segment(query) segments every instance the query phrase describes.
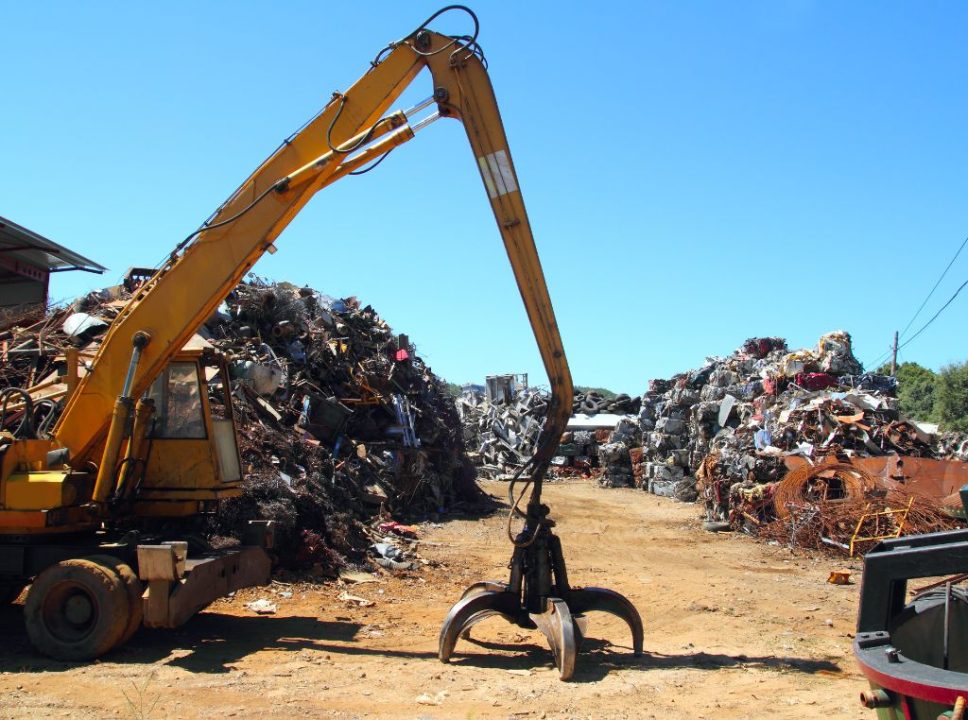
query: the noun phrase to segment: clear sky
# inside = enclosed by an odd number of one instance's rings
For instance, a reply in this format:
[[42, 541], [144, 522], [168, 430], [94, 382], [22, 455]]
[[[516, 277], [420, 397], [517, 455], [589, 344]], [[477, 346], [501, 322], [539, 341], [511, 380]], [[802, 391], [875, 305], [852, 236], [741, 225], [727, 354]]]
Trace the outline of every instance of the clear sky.
[[[823, 332], [844, 328], [853, 334], [856, 354], [869, 366], [886, 354], [894, 331], [906, 326], [968, 233], [968, 4], [953, 2], [508, 2], [489, 0], [473, 3], [520, 181], [576, 382], [638, 395], [651, 377], [666, 377], [732, 351], [749, 336], [780, 335], [794, 347], [812, 346]], [[106, 277], [73, 272], [54, 277], [51, 296], [62, 300], [117, 281], [129, 266], [154, 265], [218, 206], [286, 136], [364, 73], [379, 48], [411, 31], [442, 2], [37, 2], [1, 1], [0, 213], [111, 268]], [[488, 373], [527, 372], [543, 383], [543, 371], [471, 153], [457, 121], [437, 122], [367, 176], [346, 179], [317, 195], [278, 241], [279, 251], [255, 267], [261, 276], [310, 285], [333, 296], [357, 295], [410, 337], [437, 373], [454, 382], [479, 381]], [[933, 368], [966, 359], [966, 290], [900, 356]], [[912, 336], [968, 278], [967, 252], [960, 256], [903, 339]], [[444, 33], [469, 32], [465, 17], [454, 13], [434, 25]], [[431, 94], [429, 77], [419, 77], [401, 104]]]

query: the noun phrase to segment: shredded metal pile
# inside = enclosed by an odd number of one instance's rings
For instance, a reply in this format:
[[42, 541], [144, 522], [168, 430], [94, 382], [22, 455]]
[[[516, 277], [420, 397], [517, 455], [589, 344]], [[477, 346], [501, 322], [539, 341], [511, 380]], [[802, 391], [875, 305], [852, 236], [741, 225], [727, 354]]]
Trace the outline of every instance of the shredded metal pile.
[[[838, 332], [823, 336], [816, 351], [804, 350], [789, 352], [782, 338], [752, 338], [727, 358], [711, 358], [704, 366], [666, 380], [651, 380], [649, 390], [643, 397], [639, 420], [645, 441], [638, 473], [645, 488], [657, 494], [673, 496], [689, 493], [701, 466], [721, 481], [754, 478], [761, 483], [776, 480], [783, 472], [774, 458], [791, 451], [807, 455], [834, 445], [866, 452], [883, 452], [876, 442], [889, 443], [894, 435], [881, 426], [897, 420], [896, 400], [879, 388], [894, 389], [888, 378], [860, 376], [861, 368], [851, 352], [849, 334]], [[705, 458], [714, 452], [718, 462], [713, 470]], [[853, 385], [877, 386], [876, 390], [854, 390]], [[892, 426], [898, 432], [909, 428]]]
[[[863, 537], [864, 529], [875, 518], [891, 518], [899, 532], [924, 532], [953, 525], [952, 518], [920, 496], [916, 498], [892, 480], [871, 476], [862, 466], [864, 459], [891, 456], [903, 458], [960, 459], [966, 448], [963, 437], [948, 436], [941, 442], [898, 414], [894, 378], [864, 372], [852, 353], [850, 336], [842, 331], [821, 336], [817, 348], [790, 352], [783, 338], [752, 338], [727, 358], [710, 358], [704, 366], [666, 380], [653, 380], [643, 398], [639, 421], [643, 434], [643, 449], [633, 454], [636, 485], [655, 493], [690, 501], [698, 493], [704, 501], [707, 521], [778, 540], [784, 538], [800, 547], [855, 547], [843, 538]], [[912, 503], [902, 521], [894, 512], [901, 497]]]
[[548, 394], [540, 389], [529, 387], [515, 387], [489, 400], [482, 390], [471, 387], [465, 389], [457, 400], [457, 410], [463, 429], [463, 439], [469, 451], [469, 458], [478, 466], [481, 475], [492, 477], [501, 477], [519, 470], [532, 456], [543, 424], [547, 416]]
[[[245, 480], [243, 496], [224, 503], [212, 532], [227, 538], [237, 536], [249, 518], [276, 519], [283, 530], [281, 560], [291, 568], [310, 568], [331, 574], [347, 559], [359, 560], [369, 544], [361, 522], [383, 513], [435, 515], [477, 496], [473, 470], [465, 453], [460, 419], [444, 384], [418, 356], [406, 335], [396, 335], [370, 306], [362, 307], [353, 297], [338, 301], [307, 288], [255, 279], [239, 285], [199, 333], [229, 359]], [[67, 347], [79, 348], [82, 361], [93, 358], [98, 342], [129, 296], [126, 288], [118, 287], [89, 295], [27, 327], [12, 327], [5, 335], [0, 377], [3, 387], [30, 387], [34, 397], [43, 396], [45, 387], [55, 387]]]

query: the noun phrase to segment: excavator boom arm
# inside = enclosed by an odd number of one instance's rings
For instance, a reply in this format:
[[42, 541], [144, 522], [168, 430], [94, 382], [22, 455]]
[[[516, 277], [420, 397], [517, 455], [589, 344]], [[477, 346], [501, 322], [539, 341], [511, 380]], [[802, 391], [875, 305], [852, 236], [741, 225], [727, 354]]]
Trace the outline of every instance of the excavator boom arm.
[[386, 114], [389, 108], [422, 69], [429, 68], [439, 114], [463, 121], [539, 347], [552, 390], [549, 416], [534, 460], [543, 473], [571, 413], [572, 381], [492, 87], [482, 60], [465, 38], [453, 38], [422, 29], [398, 43], [345, 93], [338, 94], [312, 121], [282, 144], [232, 195], [198, 233], [185, 242], [137, 292], [112, 325], [101, 346], [90, 373], [81, 380], [54, 429], [55, 438], [78, 461], [97, 461], [130, 362], [133, 337], [140, 331], [150, 336], [130, 384], [131, 397], [139, 397], [263, 254], [272, 249], [274, 240], [315, 193], [367, 161], [414, 137], [403, 113]]

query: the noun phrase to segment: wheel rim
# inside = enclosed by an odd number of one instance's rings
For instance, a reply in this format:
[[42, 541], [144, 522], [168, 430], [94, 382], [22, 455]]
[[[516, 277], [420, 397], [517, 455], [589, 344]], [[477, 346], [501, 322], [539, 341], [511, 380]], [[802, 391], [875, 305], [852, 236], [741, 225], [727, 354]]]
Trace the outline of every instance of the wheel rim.
[[83, 586], [75, 583], [61, 583], [48, 593], [42, 608], [43, 621], [49, 632], [60, 641], [70, 643], [82, 640], [92, 633], [98, 622], [99, 610], [96, 600]]

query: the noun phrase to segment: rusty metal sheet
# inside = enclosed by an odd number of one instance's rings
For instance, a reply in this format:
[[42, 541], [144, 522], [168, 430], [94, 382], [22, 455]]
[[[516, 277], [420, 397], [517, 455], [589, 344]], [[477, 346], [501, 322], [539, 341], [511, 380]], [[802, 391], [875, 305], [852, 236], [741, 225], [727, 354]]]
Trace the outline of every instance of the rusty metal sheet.
[[[889, 455], [876, 457], [852, 458], [850, 463], [875, 478], [886, 489], [898, 489], [930, 499], [942, 504], [945, 499], [957, 494], [958, 490], [968, 482], [968, 463], [952, 460], [943, 460], [906, 456]], [[807, 462], [801, 457], [794, 456], [786, 458], [786, 466], [792, 470], [803, 466]], [[960, 506], [960, 500], [956, 500], [955, 504]]]

